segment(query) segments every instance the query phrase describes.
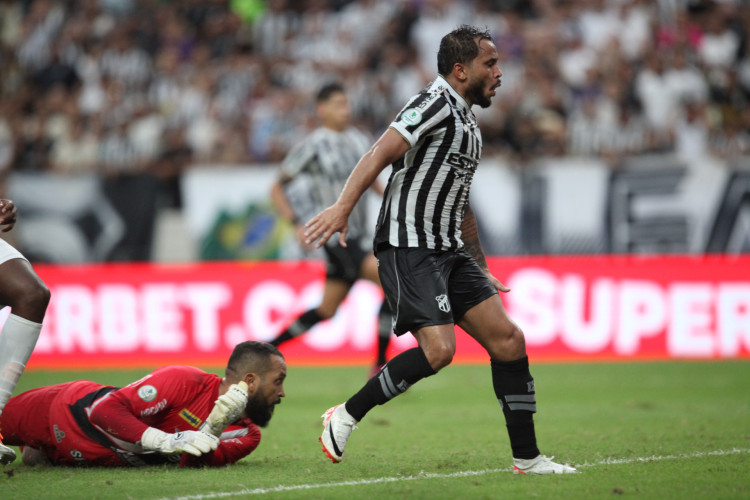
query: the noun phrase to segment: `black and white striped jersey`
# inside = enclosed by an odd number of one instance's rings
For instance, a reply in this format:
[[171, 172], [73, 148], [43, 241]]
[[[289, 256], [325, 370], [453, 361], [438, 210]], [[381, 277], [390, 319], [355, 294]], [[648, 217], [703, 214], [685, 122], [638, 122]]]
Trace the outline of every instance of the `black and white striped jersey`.
[[405, 138], [411, 146], [408, 152], [393, 165], [378, 219], [375, 241], [376, 248], [386, 244], [396, 247], [416, 247], [447, 250], [461, 248], [463, 244], [460, 230], [473, 176], [481, 156], [482, 142], [476, 119], [468, 103], [440, 76], [409, 101], [390, 126]]
[[[336, 202], [349, 176], [361, 157], [368, 151], [371, 141], [362, 133], [351, 127], [341, 133], [324, 127], [319, 127], [293, 148], [284, 159], [281, 166], [282, 177], [285, 181], [285, 193], [297, 217], [302, 221], [308, 220]], [[371, 233], [366, 230], [367, 215], [365, 199], [356, 204], [349, 218], [349, 238], [360, 238]], [[333, 237], [328, 243], [338, 245], [338, 239]]]

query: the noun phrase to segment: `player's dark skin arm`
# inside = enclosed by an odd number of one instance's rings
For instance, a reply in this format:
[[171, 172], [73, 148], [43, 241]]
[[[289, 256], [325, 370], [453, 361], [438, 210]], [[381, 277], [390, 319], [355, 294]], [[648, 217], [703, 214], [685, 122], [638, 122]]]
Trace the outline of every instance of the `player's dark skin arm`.
[[288, 201], [284, 192], [284, 185], [291, 181], [289, 177], [282, 175], [273, 183], [271, 190], [271, 199], [274, 206], [283, 218], [289, 221], [293, 224], [299, 223], [293, 209]]
[[273, 204], [281, 216], [290, 222], [294, 227], [295, 234], [305, 251], [311, 250], [311, 247], [305, 243], [304, 226], [297, 217], [292, 206], [289, 202], [284, 191], [284, 186], [293, 179], [282, 174], [272, 186], [271, 191], [271, 199]]
[[509, 292], [510, 290], [492, 275], [489, 270], [486, 259], [479, 237], [476, 219], [471, 205], [467, 203], [461, 227], [461, 238], [464, 244], [465, 249], [474, 259], [490, 280], [497, 290], [504, 292]]
[[461, 227], [461, 237], [466, 250], [475, 260], [484, 271], [488, 273], [488, 268], [485, 255], [480, 242], [476, 219], [471, 205], [467, 203]]

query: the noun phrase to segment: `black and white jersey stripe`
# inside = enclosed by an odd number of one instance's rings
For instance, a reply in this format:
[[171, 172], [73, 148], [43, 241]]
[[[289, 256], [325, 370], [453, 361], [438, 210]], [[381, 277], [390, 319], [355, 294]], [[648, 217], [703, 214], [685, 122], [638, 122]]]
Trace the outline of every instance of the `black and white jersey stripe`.
[[[342, 132], [338, 132], [321, 126], [314, 131], [290, 151], [281, 165], [282, 177], [287, 180], [287, 197], [297, 217], [304, 222], [336, 202], [348, 178], [358, 161], [368, 150], [370, 142], [366, 136], [354, 128], [350, 128]], [[356, 205], [349, 218], [349, 238], [359, 238], [366, 234], [366, 204], [362, 201]], [[337, 244], [338, 240], [334, 238], [329, 242]]]
[[460, 228], [469, 195], [471, 183], [481, 155], [482, 147], [481, 136], [475, 117], [466, 101], [441, 76], [409, 101], [390, 126], [412, 146], [405, 155], [394, 163], [379, 216], [375, 241], [376, 247], [386, 244], [396, 247], [416, 247], [436, 249], [457, 249], [463, 246]]

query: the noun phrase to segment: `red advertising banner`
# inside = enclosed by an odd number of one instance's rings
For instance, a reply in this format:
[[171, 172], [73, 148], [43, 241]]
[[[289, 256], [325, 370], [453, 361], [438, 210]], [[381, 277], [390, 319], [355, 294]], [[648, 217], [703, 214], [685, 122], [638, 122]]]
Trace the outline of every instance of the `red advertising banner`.
[[[28, 368], [155, 366], [174, 363], [222, 366], [235, 343], [249, 339], [270, 340], [298, 314], [319, 303], [323, 282], [322, 262], [280, 262], [181, 264], [177, 265], [123, 264], [76, 266], [34, 266], [53, 294], [41, 336]], [[695, 359], [750, 358], [750, 257], [707, 256], [703, 257], [594, 257], [491, 258], [491, 271], [513, 290], [502, 297], [509, 313], [525, 332], [529, 356], [534, 360], [663, 359], [682, 358]], [[368, 282], [358, 282], [335, 317], [316, 326], [311, 332], [282, 346], [290, 364], [367, 364], [374, 360], [377, 331], [377, 312], [383, 292]], [[456, 362], [485, 362], [488, 356], [468, 335], [458, 330]], [[416, 344], [408, 333], [394, 341], [391, 355]]]

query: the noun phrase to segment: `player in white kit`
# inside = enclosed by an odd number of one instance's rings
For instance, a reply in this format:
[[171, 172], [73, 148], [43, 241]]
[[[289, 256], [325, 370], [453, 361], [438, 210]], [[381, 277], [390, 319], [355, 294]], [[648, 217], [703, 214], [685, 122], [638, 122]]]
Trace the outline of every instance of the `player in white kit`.
[[[4, 240], [0, 238], [0, 308], [9, 306], [12, 310], [0, 332], [0, 414], [11, 396], [36, 344], [42, 327], [42, 323], [50, 297], [50, 291], [34, 271], [27, 259], [17, 250]], [[17, 210], [12, 201], [0, 198], [0, 232], [9, 232], [16, 223]], [[0, 434], [0, 465], [11, 463], [17, 457], [14, 450], [2, 444], [2, 437]]]

